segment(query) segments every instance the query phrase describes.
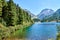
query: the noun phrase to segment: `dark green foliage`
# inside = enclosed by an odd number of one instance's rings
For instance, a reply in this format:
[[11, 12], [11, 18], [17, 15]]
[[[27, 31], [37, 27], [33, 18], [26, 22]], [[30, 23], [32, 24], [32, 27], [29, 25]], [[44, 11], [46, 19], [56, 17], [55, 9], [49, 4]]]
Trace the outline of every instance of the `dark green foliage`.
[[3, 22], [4, 25], [9, 26], [13, 26], [22, 24], [25, 25], [23, 23], [31, 22], [31, 15], [29, 15], [29, 13], [20, 7], [18, 6], [20, 5], [16, 5], [13, 1], [14, 0], [9, 0], [7, 3], [6, 0], [0, 0], [0, 18], [1, 20], [0, 21]]
[[17, 19], [16, 7], [16, 6], [12, 0], [9, 0], [8, 5], [9, 10], [7, 11], [9, 11], [8, 16], [9, 19], [7, 24], [9, 25], [7, 26], [12, 26], [16, 25]]
[[2, 0], [0, 0], [0, 18], [2, 15], [2, 6], [3, 8], [2, 4]]
[[2, 16], [1, 18], [2, 14], [2, 0], [0, 0], [0, 22], [2, 22]]
[[17, 5], [16, 9], [17, 17], [18, 17], [17, 24], [22, 24], [23, 20], [22, 13], [23, 13], [21, 8]]
[[[16, 5], [13, 1], [14, 0], [5, 1], [7, 0], [0, 0], [0, 40], [2, 39], [3, 40], [5, 38], [10, 37], [11, 34], [17, 30], [25, 28], [25, 26], [28, 26], [32, 24], [31, 16], [30, 16], [28, 12], [27, 12], [23, 9], [20, 7], [18, 6], [20, 5]], [[24, 32], [23, 31], [23, 33], [24, 33]], [[2, 35], [1, 36], [1, 34], [2, 34]]]

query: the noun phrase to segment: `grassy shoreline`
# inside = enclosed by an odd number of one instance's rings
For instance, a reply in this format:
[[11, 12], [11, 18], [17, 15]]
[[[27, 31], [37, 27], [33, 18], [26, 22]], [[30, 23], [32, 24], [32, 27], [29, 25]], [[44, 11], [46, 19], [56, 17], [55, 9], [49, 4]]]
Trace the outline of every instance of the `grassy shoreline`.
[[[4, 39], [4, 40], [7, 40], [7, 38], [15, 38], [16, 37], [17, 38], [18, 37], [18, 34], [15, 34], [15, 31], [17, 33], [19, 31], [19, 33], [21, 33], [22, 35], [20, 37], [22, 37], [23, 36], [23, 29], [28, 27], [31, 26], [33, 23], [30, 22], [25, 23], [25, 25], [15, 25], [15, 26], [6, 27], [1, 24], [0, 24], [0, 40], [3, 40]], [[20, 30], [20, 31], [19, 30]], [[17, 36], [17, 37], [16, 37]]]
[[25, 26], [17, 31], [15, 31], [12, 35], [12, 37], [17, 38], [25, 38], [26, 30], [26, 29], [32, 25], [33, 24], [26, 26]]

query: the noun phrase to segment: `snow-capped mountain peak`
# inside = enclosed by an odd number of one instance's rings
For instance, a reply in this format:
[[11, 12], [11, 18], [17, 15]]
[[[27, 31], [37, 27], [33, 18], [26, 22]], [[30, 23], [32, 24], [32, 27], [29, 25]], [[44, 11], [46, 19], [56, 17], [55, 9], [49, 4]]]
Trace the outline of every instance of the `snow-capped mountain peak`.
[[38, 16], [41, 20], [53, 14], [55, 12], [51, 9], [43, 9], [38, 15]]

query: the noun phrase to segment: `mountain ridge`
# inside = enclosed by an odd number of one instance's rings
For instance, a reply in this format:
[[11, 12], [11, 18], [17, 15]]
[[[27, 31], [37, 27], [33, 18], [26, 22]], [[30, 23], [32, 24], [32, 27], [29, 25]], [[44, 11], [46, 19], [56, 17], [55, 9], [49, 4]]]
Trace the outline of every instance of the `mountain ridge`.
[[39, 20], [42, 20], [47, 17], [52, 15], [54, 12], [54, 10], [50, 9], [44, 9], [36, 16], [39, 16], [37, 17], [41, 19]]

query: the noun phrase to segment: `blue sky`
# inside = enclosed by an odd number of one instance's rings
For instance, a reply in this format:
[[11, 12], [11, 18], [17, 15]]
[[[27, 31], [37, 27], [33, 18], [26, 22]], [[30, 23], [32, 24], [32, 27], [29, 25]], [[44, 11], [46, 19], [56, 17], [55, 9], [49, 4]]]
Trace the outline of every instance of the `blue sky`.
[[60, 8], [60, 0], [15, 0], [13, 1], [17, 4], [20, 4], [18, 5], [24, 9], [28, 9], [26, 10], [32, 11], [30, 12], [36, 15], [40, 13], [41, 11], [42, 10], [46, 8], [51, 9], [53, 9], [55, 11]]

